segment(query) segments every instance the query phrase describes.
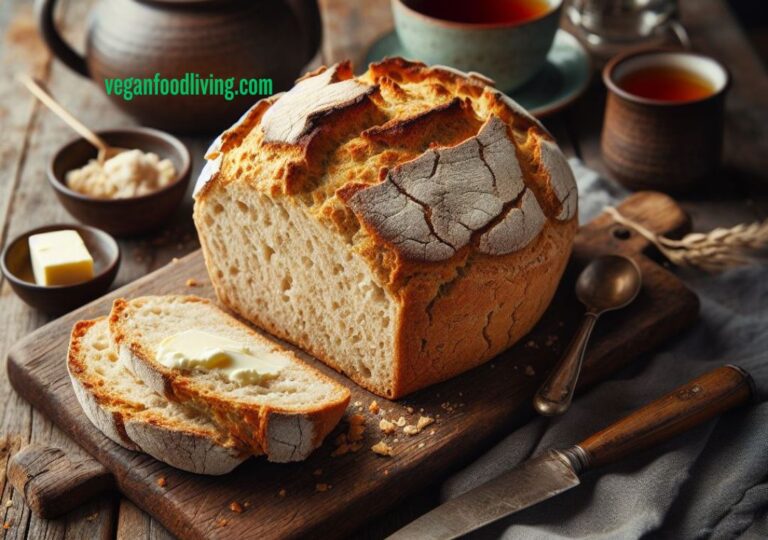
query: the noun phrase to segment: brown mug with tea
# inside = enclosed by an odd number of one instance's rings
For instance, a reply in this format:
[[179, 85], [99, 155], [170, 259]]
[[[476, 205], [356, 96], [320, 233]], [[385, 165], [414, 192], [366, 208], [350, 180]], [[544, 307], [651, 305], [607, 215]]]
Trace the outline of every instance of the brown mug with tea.
[[608, 91], [601, 145], [604, 162], [617, 179], [629, 189], [655, 189], [674, 193], [687, 191], [718, 172], [722, 154], [725, 97], [731, 80], [727, 71], [718, 61], [703, 55], [684, 51], [651, 49], [631, 52], [616, 57], [606, 65], [602, 75]]

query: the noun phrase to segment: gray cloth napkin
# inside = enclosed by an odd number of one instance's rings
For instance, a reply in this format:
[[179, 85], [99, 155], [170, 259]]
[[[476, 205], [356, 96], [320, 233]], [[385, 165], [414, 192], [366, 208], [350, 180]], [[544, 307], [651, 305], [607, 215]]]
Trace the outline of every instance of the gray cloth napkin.
[[[553, 447], [565, 447], [575, 443], [696, 376], [728, 362], [749, 370], [758, 386], [758, 404], [728, 413], [640, 456], [584, 475], [580, 487], [509, 517], [473, 535], [478, 538], [584, 538], [595, 539], [668, 538], [681, 539], [708, 538], [768, 538], [768, 403], [764, 401], [768, 395], [768, 265], [733, 270], [715, 276], [689, 272], [678, 272], [685, 282], [698, 293], [702, 303], [700, 320], [694, 328], [646, 359], [639, 359], [634, 365], [579, 397], [565, 416], [555, 419], [537, 418], [505, 438], [493, 449], [443, 484], [443, 499], [452, 498], [495, 477], [524, 460]], [[628, 194], [625, 190], [603, 179], [577, 161], [571, 161], [579, 186], [581, 223], [591, 220], [608, 204], [614, 204]]]

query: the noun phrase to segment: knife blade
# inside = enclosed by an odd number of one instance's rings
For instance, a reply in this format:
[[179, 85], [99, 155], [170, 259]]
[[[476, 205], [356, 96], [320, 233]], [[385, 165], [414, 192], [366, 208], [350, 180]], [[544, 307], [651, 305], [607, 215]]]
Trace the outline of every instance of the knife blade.
[[413, 539], [447, 539], [456, 538], [508, 515], [550, 498], [576, 486], [581, 482], [571, 463], [557, 451], [550, 451], [543, 455], [529, 460], [502, 475], [447, 502], [419, 518], [389, 537], [396, 540]]
[[754, 391], [754, 385], [749, 375], [739, 367], [727, 365], [702, 375], [638, 410], [576, 445], [564, 450], [551, 450], [541, 456], [533, 458], [494, 479], [439, 506], [388, 537], [388, 540], [422, 539], [431, 540], [448, 540], [462, 536], [504, 517], [548, 499], [579, 485], [579, 474], [593, 468], [609, 464], [665, 441], [704, 422], [725, 411], [749, 401]]

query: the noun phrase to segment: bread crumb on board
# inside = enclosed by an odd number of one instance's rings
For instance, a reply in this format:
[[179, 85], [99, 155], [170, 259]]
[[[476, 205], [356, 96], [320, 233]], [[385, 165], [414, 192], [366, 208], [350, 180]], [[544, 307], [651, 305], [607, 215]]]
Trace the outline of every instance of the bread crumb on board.
[[12, 522], [11, 521], [7, 521], [3, 523], [3, 529], [8, 530], [12, 526]]
[[157, 478], [156, 483], [159, 487], [166, 487], [167, 485], [167, 479], [163, 476], [161, 476]]
[[326, 492], [332, 489], [332, 485], [327, 483], [317, 483], [315, 486], [315, 491], [318, 492]]
[[195, 287], [199, 286], [199, 282], [196, 279], [192, 278], [188, 278], [185, 283], [187, 287]]
[[228, 525], [229, 521], [228, 519], [222, 518], [218, 518], [216, 521], [217, 525], [221, 527], [224, 527]]
[[398, 427], [403, 427], [407, 425], [407, 421], [402, 415], [401, 418], [400, 416], [396, 422], [395, 422]]
[[393, 434], [396, 430], [396, 425], [390, 421], [386, 419], [382, 419], [379, 423], [379, 427], [382, 432], [386, 434]]
[[94, 512], [86, 517], [86, 521], [91, 522], [92, 522], [97, 519], [97, 518], [99, 514], [98, 512]]
[[237, 501], [233, 501], [229, 503], [229, 510], [235, 513], [242, 513], [244, 510], [243, 506], [238, 502]]
[[370, 403], [368, 408], [370, 413], [376, 415], [380, 412], [380, 408], [377, 402], [375, 400]]
[[432, 417], [421, 416], [415, 425], [406, 425], [403, 430], [404, 433], [408, 435], [414, 435], [418, 434], [426, 427], [430, 425], [435, 421]]
[[371, 447], [371, 450], [375, 453], [381, 456], [390, 457], [394, 456], [394, 451], [392, 447], [387, 444], [382, 440]]
[[533, 376], [535, 375], [535, 371], [533, 367], [531, 365], [527, 365], [525, 368], [525, 374], [528, 376]]
[[283, 488], [278, 491], [278, 496], [282, 498], [284, 498], [287, 494], [287, 493], [286, 489]]
[[349, 429], [347, 433], [347, 438], [349, 442], [357, 442], [362, 440], [365, 429], [365, 424], [364, 426], [365, 418], [359, 414], [355, 414], [350, 416], [348, 420], [349, 424]]

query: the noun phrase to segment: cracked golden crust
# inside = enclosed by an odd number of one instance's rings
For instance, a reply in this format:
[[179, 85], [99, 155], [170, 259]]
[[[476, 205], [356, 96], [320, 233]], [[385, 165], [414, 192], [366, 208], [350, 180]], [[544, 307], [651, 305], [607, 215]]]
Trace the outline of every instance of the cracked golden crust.
[[[577, 227], [575, 183], [567, 163], [544, 126], [481, 77], [395, 58], [370, 65], [356, 80], [371, 87], [363, 99], [314, 118], [312, 130], [296, 144], [266, 142], [256, 121], [247, 135], [224, 155], [218, 179], [210, 189], [225, 189], [228, 182], [239, 182], [284, 202], [303, 206], [309, 215], [337, 233], [350, 250], [367, 261], [374, 275], [399, 306], [394, 385], [386, 390], [358, 380], [374, 392], [394, 398], [472, 368], [513, 344], [535, 324], [552, 298], [567, 261]], [[502, 203], [494, 203], [493, 216], [439, 256], [430, 257], [400, 249], [389, 230], [356, 207], [356, 201], [406, 172], [420, 159], [478, 139], [484, 126], [495, 120], [502, 122], [517, 160], [524, 186], [510, 199], [487, 187], [486, 194], [495, 194]], [[272, 328], [262, 320], [261, 325], [316, 355], [331, 366], [339, 367], [326, 351], [318, 350], [286, 329]], [[419, 204], [412, 210], [431, 217], [435, 209]], [[474, 170], [481, 171], [488, 165], [483, 157]], [[206, 205], [206, 194], [198, 196], [196, 205]]]

